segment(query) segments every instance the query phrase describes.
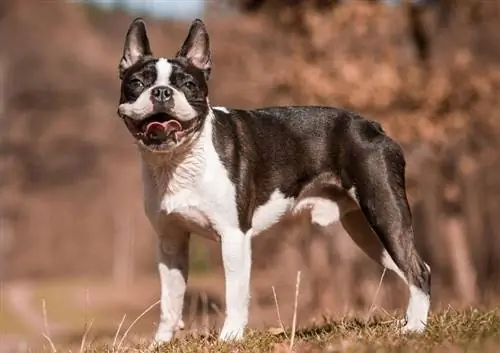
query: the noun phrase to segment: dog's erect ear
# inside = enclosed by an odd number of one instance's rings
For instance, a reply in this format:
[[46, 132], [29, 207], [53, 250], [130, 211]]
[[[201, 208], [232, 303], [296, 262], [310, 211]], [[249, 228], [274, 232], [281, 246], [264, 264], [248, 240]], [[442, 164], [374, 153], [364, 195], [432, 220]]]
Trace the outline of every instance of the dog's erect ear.
[[143, 57], [145, 56], [152, 55], [146, 30], [145, 24], [142, 18], [137, 18], [131, 23], [126, 36], [122, 58], [119, 65], [120, 78], [122, 78], [125, 71]]
[[208, 33], [204, 24], [200, 19], [195, 19], [190, 26], [189, 33], [176, 57], [183, 57], [187, 59], [196, 67], [204, 72], [206, 80], [209, 78], [211, 69], [211, 56]]

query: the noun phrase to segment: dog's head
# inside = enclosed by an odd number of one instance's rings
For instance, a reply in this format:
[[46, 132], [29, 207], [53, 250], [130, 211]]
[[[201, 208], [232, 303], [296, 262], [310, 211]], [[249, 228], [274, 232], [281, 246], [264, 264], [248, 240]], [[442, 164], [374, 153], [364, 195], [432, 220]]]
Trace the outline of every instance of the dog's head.
[[207, 82], [209, 78], [211, 69], [211, 58], [208, 33], [202, 21], [197, 19], [192, 23], [187, 37], [175, 58], [169, 59], [154, 57], [150, 48], [145, 25], [142, 19], [138, 18], [132, 22], [127, 33], [122, 58], [119, 65], [119, 70], [121, 82], [121, 93], [118, 113], [140, 145], [151, 151], [156, 152], [168, 151], [190, 140], [197, 135], [209, 110]]

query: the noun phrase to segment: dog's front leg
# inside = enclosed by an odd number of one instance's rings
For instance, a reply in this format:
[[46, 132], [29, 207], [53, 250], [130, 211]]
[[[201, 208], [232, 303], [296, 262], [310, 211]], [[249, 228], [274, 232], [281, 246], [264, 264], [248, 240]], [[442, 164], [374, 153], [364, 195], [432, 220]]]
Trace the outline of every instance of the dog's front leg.
[[161, 294], [160, 301], [161, 310], [159, 326], [155, 338], [155, 343], [163, 343], [171, 340], [175, 331], [181, 324], [184, 296], [186, 291], [188, 271], [189, 237], [189, 233], [176, 231], [160, 236], [158, 250], [158, 266], [160, 278], [160, 290]]
[[222, 246], [222, 253], [225, 276], [226, 316], [219, 338], [224, 341], [241, 339], [248, 320], [248, 310], [250, 295], [251, 251], [251, 238], [250, 233], [245, 234], [239, 230], [232, 230], [221, 234]]

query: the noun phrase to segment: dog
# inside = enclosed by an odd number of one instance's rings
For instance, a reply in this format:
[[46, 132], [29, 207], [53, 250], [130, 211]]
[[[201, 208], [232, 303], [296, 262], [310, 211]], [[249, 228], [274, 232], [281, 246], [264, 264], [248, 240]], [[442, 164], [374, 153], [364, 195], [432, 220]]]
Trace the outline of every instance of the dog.
[[402, 332], [423, 332], [426, 326], [430, 302], [431, 269], [420, 257], [415, 247], [411, 211], [407, 200], [405, 184], [405, 160], [401, 146], [386, 134], [380, 124], [343, 109], [321, 106], [286, 106], [246, 110], [212, 107], [209, 102], [208, 86], [212, 65], [209, 37], [205, 24], [197, 18], [191, 23], [187, 37], [174, 58], [155, 57], [151, 50], [144, 20], [136, 17], [128, 29], [119, 68], [121, 87], [118, 114], [134, 138], [141, 158], [145, 213], [158, 236], [158, 267], [160, 278], [160, 319], [154, 342], [159, 344], [170, 341], [178, 329], [182, 328], [182, 311], [188, 276], [188, 253], [190, 234], [197, 234], [220, 242], [225, 276], [225, 320], [218, 339], [225, 341], [242, 339], [248, 321], [251, 263], [251, 239], [287, 215], [307, 220], [314, 227], [325, 227], [339, 220], [358, 246], [375, 261], [396, 273], [409, 287], [409, 303], [401, 326]]

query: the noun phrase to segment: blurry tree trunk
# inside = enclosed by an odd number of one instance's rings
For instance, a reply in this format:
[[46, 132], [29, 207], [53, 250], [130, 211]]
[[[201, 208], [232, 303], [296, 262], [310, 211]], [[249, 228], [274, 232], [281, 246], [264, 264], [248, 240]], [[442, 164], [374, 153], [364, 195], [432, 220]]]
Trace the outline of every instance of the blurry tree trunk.
[[133, 249], [134, 249], [134, 234], [132, 231], [132, 224], [126, 215], [118, 214], [115, 218], [114, 250], [113, 261], [113, 277], [116, 285], [122, 288], [126, 288], [131, 282], [133, 280], [135, 268], [135, 261]]
[[[483, 237], [482, 212], [483, 208], [482, 191], [482, 187], [479, 172], [479, 168], [471, 158], [463, 157], [460, 164], [460, 183], [462, 188], [463, 198], [463, 212], [466, 229], [470, 239], [482, 239]], [[474, 242], [472, 240], [469, 247], [472, 251], [475, 264], [481, 274], [483, 273], [485, 244], [486, 238], [484, 241]]]
[[424, 18], [426, 6], [419, 4], [417, 4], [409, 0], [404, 1], [406, 4], [410, 28], [410, 36], [417, 52], [417, 56], [421, 63], [427, 64], [430, 54], [430, 37], [427, 29], [425, 23]]
[[427, 171], [426, 173], [422, 173], [420, 177], [420, 184], [419, 188], [423, 194], [422, 199], [424, 217], [425, 241], [425, 248], [430, 250], [429, 252], [431, 256], [428, 260], [436, 272], [440, 272], [444, 270], [443, 268], [438, 268], [443, 262], [446, 263], [446, 261], [442, 261], [448, 254], [439, 251], [432, 251], [440, 248], [438, 245], [436, 248], [436, 242], [440, 243], [440, 233], [441, 235], [440, 223], [443, 216], [442, 203], [442, 196], [443, 178], [440, 172], [440, 164], [441, 162], [429, 157], [428, 161], [422, 164]]
[[442, 233], [446, 239], [447, 247], [451, 256], [451, 260], [453, 269], [455, 285], [461, 300], [468, 304], [473, 304], [476, 300], [477, 296], [476, 277], [476, 273], [470, 257], [469, 248], [467, 242], [467, 238], [465, 230], [464, 222], [455, 217], [450, 217], [445, 222]]

